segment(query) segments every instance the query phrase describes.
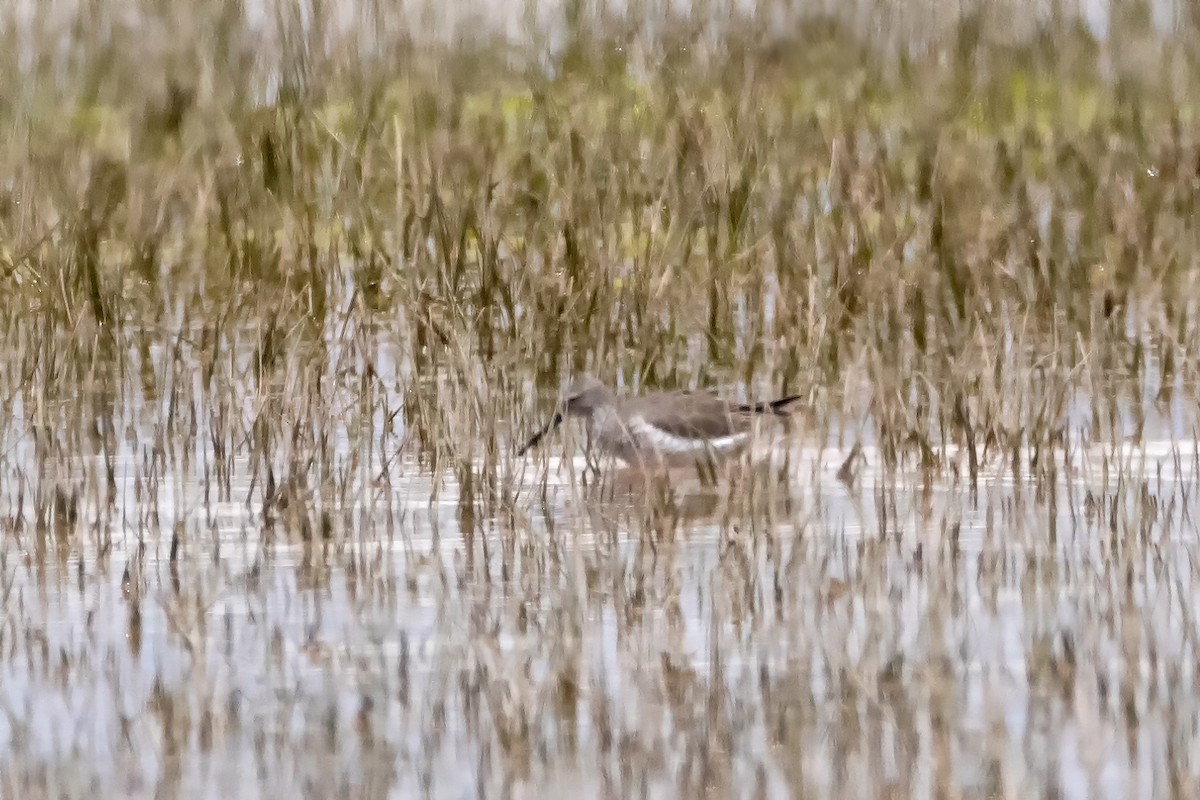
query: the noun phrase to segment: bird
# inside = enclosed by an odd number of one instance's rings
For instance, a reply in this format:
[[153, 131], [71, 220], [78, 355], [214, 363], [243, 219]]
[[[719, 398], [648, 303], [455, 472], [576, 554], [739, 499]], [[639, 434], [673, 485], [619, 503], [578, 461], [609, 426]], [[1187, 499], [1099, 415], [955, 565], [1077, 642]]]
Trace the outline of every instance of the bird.
[[627, 464], [648, 467], [672, 467], [718, 463], [745, 452], [752, 438], [756, 421], [786, 418], [801, 399], [801, 395], [790, 395], [771, 401], [746, 404], [724, 400], [712, 391], [667, 391], [621, 400], [609, 386], [585, 373], [570, 384], [552, 418], [517, 451], [518, 456], [525, 455], [568, 418], [579, 418], [585, 421], [590, 443], [605, 455], [613, 456]]

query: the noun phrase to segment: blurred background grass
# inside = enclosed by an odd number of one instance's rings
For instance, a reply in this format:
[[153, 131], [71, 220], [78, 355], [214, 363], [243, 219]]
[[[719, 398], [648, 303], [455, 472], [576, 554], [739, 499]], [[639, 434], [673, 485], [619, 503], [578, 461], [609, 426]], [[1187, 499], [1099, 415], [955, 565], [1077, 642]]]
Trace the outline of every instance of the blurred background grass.
[[[1120, 380], [1165, 391], [1194, 379], [1195, 211], [1200, 165], [1195, 125], [1198, 22], [1186, 5], [1124, 1], [1108, 4], [757, 3], [752, 9], [707, 2], [682, 10], [667, 4], [393, 8], [376, 2], [129, 3], [10, 4], [0, 22], [0, 118], [5, 138], [0, 153], [0, 307], [39, 337], [72, 341], [90, 365], [107, 336], [178, 347], [182, 337], [218, 352], [248, 335], [260, 368], [269, 371], [283, 341], [317, 347], [321, 331], [354, 323], [385, 334], [405, 355], [405, 376], [449, 375], [472, 396], [470, 419], [499, 404], [513, 423], [538, 392], [585, 368], [634, 387], [731, 382], [754, 391], [841, 390], [864, 378], [875, 388], [870, 414], [884, 442], [910, 442], [956, 426], [993, 440], [1051, 436], [1069, 385]], [[421, 380], [410, 382], [420, 442], [494, 441], [496, 432], [431, 416]], [[1016, 392], [1035, 367], [1060, 383], [1037, 408]]]

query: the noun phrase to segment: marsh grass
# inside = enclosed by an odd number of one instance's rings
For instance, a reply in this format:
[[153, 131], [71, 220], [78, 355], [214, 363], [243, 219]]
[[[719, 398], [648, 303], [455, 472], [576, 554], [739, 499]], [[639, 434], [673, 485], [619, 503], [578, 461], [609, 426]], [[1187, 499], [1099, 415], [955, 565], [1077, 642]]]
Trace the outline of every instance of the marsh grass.
[[[1197, 719], [1195, 641], [1197, 191], [1195, 19], [1159, 31], [1142, 3], [1112, 3], [1110, 37], [1099, 43], [1070, 8], [1027, 19], [993, 5], [960, 15], [860, 4], [835, 15], [769, 2], [750, 18], [713, 4], [683, 18], [649, 5], [619, 14], [582, 3], [528, 15], [539, 27], [510, 42], [469, 21], [366, 3], [130, 5], [118, 1], [0, 11], [0, 419], [0, 792], [2, 796], [336, 794], [672, 796], [1189, 796]], [[585, 484], [563, 439], [522, 460], [513, 448], [553, 404], [564, 379], [587, 369], [629, 391], [714, 385], [742, 398], [805, 392], [811, 399], [773, 467], [699, 490]]]

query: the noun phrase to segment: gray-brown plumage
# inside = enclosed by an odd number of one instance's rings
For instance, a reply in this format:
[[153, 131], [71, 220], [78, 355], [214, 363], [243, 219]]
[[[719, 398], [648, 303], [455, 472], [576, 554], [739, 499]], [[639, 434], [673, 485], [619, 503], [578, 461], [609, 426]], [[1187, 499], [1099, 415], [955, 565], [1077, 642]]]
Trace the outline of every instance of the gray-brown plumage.
[[602, 451], [631, 464], [658, 464], [670, 466], [715, 460], [742, 452], [749, 443], [755, 422], [763, 418], [786, 417], [800, 397], [795, 395], [763, 403], [741, 404], [723, 400], [714, 393], [685, 391], [656, 393], [624, 400], [618, 399], [610, 388], [593, 377], [585, 375], [576, 380], [565, 393], [563, 402], [553, 418], [517, 452], [520, 456], [536, 445], [568, 416], [585, 419], [591, 443]]

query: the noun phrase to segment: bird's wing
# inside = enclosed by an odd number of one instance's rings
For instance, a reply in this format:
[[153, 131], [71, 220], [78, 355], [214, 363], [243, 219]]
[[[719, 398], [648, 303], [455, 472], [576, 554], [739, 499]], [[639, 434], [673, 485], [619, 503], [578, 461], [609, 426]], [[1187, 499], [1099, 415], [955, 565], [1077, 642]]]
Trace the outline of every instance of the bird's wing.
[[750, 417], [734, 413], [734, 408], [727, 402], [708, 392], [649, 395], [637, 399], [629, 411], [651, 425], [671, 435], [683, 438], [718, 438], [744, 432], [749, 429]]

